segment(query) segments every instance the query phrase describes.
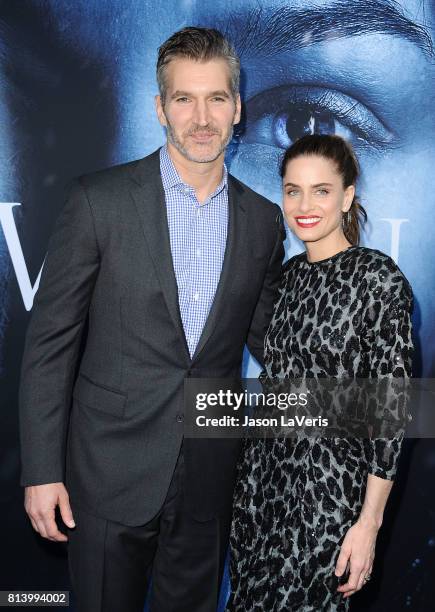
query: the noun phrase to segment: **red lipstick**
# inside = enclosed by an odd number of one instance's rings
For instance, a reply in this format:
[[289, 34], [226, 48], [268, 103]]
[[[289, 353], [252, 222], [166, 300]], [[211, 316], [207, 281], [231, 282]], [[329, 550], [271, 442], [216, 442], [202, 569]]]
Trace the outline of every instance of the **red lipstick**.
[[316, 215], [306, 216], [300, 216], [294, 217], [299, 228], [312, 228], [316, 226], [321, 220], [321, 218]]

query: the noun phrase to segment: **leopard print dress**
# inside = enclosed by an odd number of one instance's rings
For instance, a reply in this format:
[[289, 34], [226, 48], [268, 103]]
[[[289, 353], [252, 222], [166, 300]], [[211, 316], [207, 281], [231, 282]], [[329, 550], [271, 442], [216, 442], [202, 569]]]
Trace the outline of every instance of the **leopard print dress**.
[[[230, 547], [230, 573], [231, 591], [226, 612], [339, 611], [348, 610], [349, 600], [336, 591], [338, 584], [334, 571], [342, 539], [359, 514], [363, 502], [368, 472], [387, 479], [394, 479], [400, 447], [400, 437], [371, 439], [319, 438], [305, 436], [297, 438], [255, 439], [245, 441], [236, 484]], [[265, 342], [265, 375], [278, 378], [327, 377], [333, 378], [348, 377], [370, 378], [411, 376], [412, 351], [411, 328], [412, 293], [408, 282], [392, 259], [377, 250], [354, 246], [326, 260], [310, 263], [304, 253], [293, 257], [285, 264], [279, 294]]]

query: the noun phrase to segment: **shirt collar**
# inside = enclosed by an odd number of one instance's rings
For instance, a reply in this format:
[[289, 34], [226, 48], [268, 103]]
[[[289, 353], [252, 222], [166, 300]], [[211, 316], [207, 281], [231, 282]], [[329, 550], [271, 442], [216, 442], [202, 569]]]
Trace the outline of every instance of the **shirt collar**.
[[[166, 144], [160, 148], [160, 168], [163, 186], [165, 191], [177, 186], [187, 187], [191, 187], [182, 181], [170, 157]], [[209, 199], [215, 196], [225, 188], [226, 190], [228, 186], [228, 173], [225, 163], [223, 166], [223, 175], [222, 180], [214, 192]]]

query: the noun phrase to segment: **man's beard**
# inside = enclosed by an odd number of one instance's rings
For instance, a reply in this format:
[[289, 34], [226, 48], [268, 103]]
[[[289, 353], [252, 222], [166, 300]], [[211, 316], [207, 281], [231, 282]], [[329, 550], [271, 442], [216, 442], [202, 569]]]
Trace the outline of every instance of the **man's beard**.
[[[228, 134], [224, 141], [221, 141], [218, 151], [204, 156], [199, 157], [191, 155], [187, 149], [180, 141], [170, 123], [167, 121], [166, 131], [168, 140], [180, 153], [184, 157], [190, 161], [201, 163], [209, 163], [215, 161], [225, 150], [232, 139], [233, 133], [233, 126], [232, 124]], [[203, 127], [195, 126], [188, 132], [186, 136], [189, 136], [198, 132], [207, 132], [218, 135], [221, 133], [214, 129], [210, 129], [210, 126]]]

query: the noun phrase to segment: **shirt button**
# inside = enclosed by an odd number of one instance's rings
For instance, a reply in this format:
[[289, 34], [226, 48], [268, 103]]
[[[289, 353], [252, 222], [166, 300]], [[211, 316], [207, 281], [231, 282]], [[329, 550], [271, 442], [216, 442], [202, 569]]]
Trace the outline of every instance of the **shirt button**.
[[196, 301], [198, 301], [199, 297], [199, 293], [197, 291], [194, 295], [193, 293], [193, 299]]
[[199, 249], [197, 249], [196, 252], [197, 257], [200, 257], [201, 255], [201, 250]]
[[182, 414], [178, 413], [176, 416], [177, 423], [178, 421], [179, 423], [183, 422], [184, 418]]

